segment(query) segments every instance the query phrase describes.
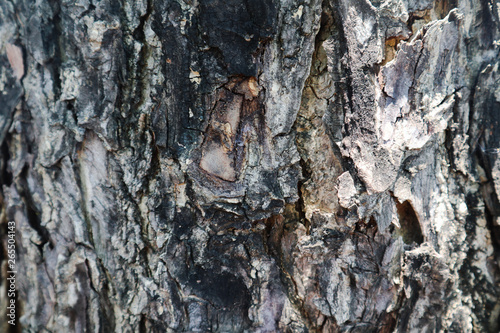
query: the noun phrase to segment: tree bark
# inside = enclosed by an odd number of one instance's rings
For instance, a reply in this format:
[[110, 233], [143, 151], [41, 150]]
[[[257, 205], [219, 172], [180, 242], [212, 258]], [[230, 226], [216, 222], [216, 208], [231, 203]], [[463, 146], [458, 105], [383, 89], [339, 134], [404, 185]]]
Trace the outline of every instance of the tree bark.
[[[0, 164], [1, 198], [0, 225], [1, 311], [0, 330], [34, 332], [499, 332], [500, 161], [500, 57], [500, 4], [491, 0], [304, 0], [197, 0], [45, 1], [9, 0], [0, 2]], [[8, 221], [16, 222], [17, 296], [17, 326], [7, 324]]]

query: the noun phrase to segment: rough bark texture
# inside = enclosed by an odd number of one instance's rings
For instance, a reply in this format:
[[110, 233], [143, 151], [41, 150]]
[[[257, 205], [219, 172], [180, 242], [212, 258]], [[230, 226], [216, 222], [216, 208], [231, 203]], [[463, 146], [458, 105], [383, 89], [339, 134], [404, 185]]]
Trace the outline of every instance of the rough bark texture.
[[[0, 0], [0, 106], [1, 252], [0, 309], [6, 309], [6, 226], [9, 219], [17, 223], [19, 311], [24, 332], [493, 332], [499, 331], [500, 159], [500, 56], [500, 4], [491, 0], [300, 0], [77, 0]], [[9, 328], [2, 318], [0, 331]]]

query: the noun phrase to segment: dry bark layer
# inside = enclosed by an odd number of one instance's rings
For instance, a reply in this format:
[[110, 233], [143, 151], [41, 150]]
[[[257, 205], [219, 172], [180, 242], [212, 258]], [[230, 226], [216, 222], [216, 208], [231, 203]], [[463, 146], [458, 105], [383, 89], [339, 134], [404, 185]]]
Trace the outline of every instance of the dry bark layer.
[[[17, 223], [19, 325], [28, 332], [498, 332], [500, 316], [498, 251], [500, 243], [500, 123], [500, 5], [486, 0], [447, 1], [377, 0], [235, 0], [43, 1], [11, 0], [0, 2], [0, 240], [0, 309], [6, 309], [7, 221]], [[14, 330], [2, 320], [0, 330], [5, 332]]]

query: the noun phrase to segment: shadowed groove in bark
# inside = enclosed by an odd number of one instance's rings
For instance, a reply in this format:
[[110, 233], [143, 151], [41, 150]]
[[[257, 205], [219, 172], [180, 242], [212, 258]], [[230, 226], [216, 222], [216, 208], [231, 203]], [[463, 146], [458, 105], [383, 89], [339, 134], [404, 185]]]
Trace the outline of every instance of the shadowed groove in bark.
[[[85, 222], [89, 240], [91, 246], [95, 248], [94, 236], [94, 232], [92, 227], [92, 223], [89, 208], [86, 202], [89, 202], [88, 191], [87, 186], [89, 185], [84, 182], [84, 178], [85, 179], [83, 166], [79, 158], [76, 159], [74, 164], [75, 178], [81, 196], [81, 200], [80, 204], [82, 211], [83, 218]], [[77, 148], [77, 156], [83, 153], [83, 149], [85, 149], [85, 141], [78, 144], [76, 150]]]
[[[477, 233], [477, 223], [473, 218], [480, 218], [482, 212], [486, 220], [486, 226], [492, 235], [491, 240], [495, 251], [494, 256], [497, 261], [500, 256], [500, 227], [495, 221], [498, 216], [500, 208], [499, 200], [493, 186], [493, 180], [489, 156], [481, 150], [482, 138], [479, 136], [474, 155], [479, 165], [486, 173], [487, 179], [480, 186], [484, 204], [484, 211], [472, 213], [467, 219], [467, 224], [472, 224], [472, 226], [468, 226], [469, 232], [468, 237]], [[473, 296], [473, 302], [477, 302], [477, 294], [494, 294], [496, 299], [491, 297], [483, 303], [484, 311], [478, 311], [475, 313], [478, 319], [484, 327], [488, 327], [490, 333], [497, 332], [500, 325], [500, 300], [495, 289], [488, 280], [484, 278], [476, 268], [468, 263], [473, 262], [477, 249], [471, 248], [467, 253], [468, 260], [463, 266], [460, 271], [461, 275], [465, 277], [461, 281], [470, 291]], [[473, 207], [477, 206], [477, 198], [469, 198], [468, 201], [472, 201], [470, 206]], [[474, 92], [474, 88], [471, 94], [471, 100], [470, 105], [473, 105]], [[474, 284], [470, 283], [471, 279], [476, 282]], [[498, 266], [495, 273], [499, 274]]]
[[50, 248], [54, 248], [48, 231], [41, 223], [40, 212], [36, 206], [31, 195], [27, 182], [29, 167], [25, 166], [22, 171], [21, 174], [16, 183], [20, 195], [24, 203], [28, 220], [29, 225], [36, 231], [40, 238], [40, 243], [37, 245], [41, 253], [43, 254], [43, 249], [45, 244], [48, 243]]
[[414, 242], [417, 244], [421, 244], [424, 240], [421, 229], [419, 220], [410, 202], [405, 200], [402, 204], [397, 201], [396, 200], [396, 204], [400, 226], [400, 229], [396, 230], [396, 235], [402, 235], [403, 240], [406, 244], [410, 244]]
[[[2, 158], [0, 162], [1, 172], [1, 183], [6, 186], [10, 186], [12, 184], [13, 178], [12, 174], [8, 169], [7, 165], [9, 160], [10, 160], [10, 154], [9, 150], [8, 143], [10, 140], [9, 136], [7, 135], [4, 142], [2, 143], [1, 148], [1, 154]], [[0, 191], [4, 192], [1, 188]]]
[[48, 1], [49, 4], [52, 10], [52, 17], [49, 19], [52, 24], [48, 24], [47, 28], [52, 29], [48, 31], [42, 31], [42, 38], [43, 36], [46, 49], [53, 54], [52, 56], [47, 64], [51, 72], [54, 83], [53, 92], [55, 96], [55, 100], [59, 99], [61, 92], [61, 82], [60, 71], [63, 59], [67, 55], [64, 53], [63, 40], [63, 28], [61, 17], [61, 9], [60, 4], [56, 1]]
[[139, 110], [141, 105], [146, 101], [149, 96], [146, 96], [148, 89], [145, 88], [149, 86], [148, 77], [149, 79], [148, 67], [146, 62], [151, 55], [149, 49], [150, 47], [147, 42], [145, 35], [145, 25], [147, 20], [149, 20], [152, 13], [152, 0], [147, 0], [146, 9], [146, 13], [140, 18], [140, 22], [138, 26], [132, 33], [133, 38], [142, 44], [137, 65], [137, 70], [136, 74], [137, 85], [134, 85], [137, 90], [135, 98], [134, 97], [135, 101], [131, 107], [131, 108]]
[[[313, 321], [305, 304], [305, 300], [300, 297], [297, 289], [297, 285], [292, 273], [287, 270], [287, 264], [284, 257], [282, 240], [285, 223], [302, 223], [306, 229], [306, 233], [310, 235], [311, 223], [310, 218], [306, 218], [305, 185], [313, 176], [311, 167], [315, 167], [307, 157], [309, 150], [308, 143], [318, 138], [309, 134], [314, 126], [310, 117], [305, 115], [312, 110], [305, 110], [307, 104], [302, 104], [298, 112], [296, 120], [292, 128], [295, 134], [295, 142], [299, 152], [302, 176], [298, 183], [298, 201], [281, 215], [273, 216], [266, 220], [266, 228], [263, 236], [266, 241], [268, 253], [274, 257], [280, 269], [280, 277], [290, 301], [299, 312], [310, 332], [322, 332], [325, 325], [330, 321], [330, 327], [336, 327], [335, 317], [325, 317], [319, 325]], [[313, 98], [321, 99], [317, 94], [314, 83], [310, 82], [315, 76], [319, 76], [326, 71], [326, 55], [322, 45], [332, 34], [332, 30], [337, 29], [334, 23], [333, 11], [328, 1], [323, 1], [320, 27], [315, 37], [315, 44], [309, 77], [306, 81], [302, 95], [302, 99]], [[328, 141], [332, 145], [334, 155], [340, 156], [340, 152], [333, 139], [329, 128], [325, 128], [325, 133], [328, 137]], [[306, 92], [308, 88], [312, 93], [311, 97], [307, 97]], [[298, 221], [294, 222], [292, 220], [298, 217]], [[312, 150], [312, 154], [317, 153]]]

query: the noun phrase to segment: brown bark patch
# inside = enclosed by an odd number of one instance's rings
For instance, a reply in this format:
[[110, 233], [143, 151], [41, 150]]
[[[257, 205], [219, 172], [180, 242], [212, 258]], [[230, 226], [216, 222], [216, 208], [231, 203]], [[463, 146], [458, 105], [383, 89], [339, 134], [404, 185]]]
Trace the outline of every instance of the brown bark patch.
[[258, 112], [263, 113], [263, 106], [258, 96], [261, 89], [254, 77], [234, 77], [220, 90], [214, 107], [212, 111], [210, 121], [205, 134], [205, 140], [202, 146], [202, 154], [199, 165], [199, 167], [211, 175], [227, 181], [233, 182], [237, 180], [242, 168], [245, 157], [245, 147], [252, 134], [259, 131], [252, 130], [255, 125], [254, 117]]

